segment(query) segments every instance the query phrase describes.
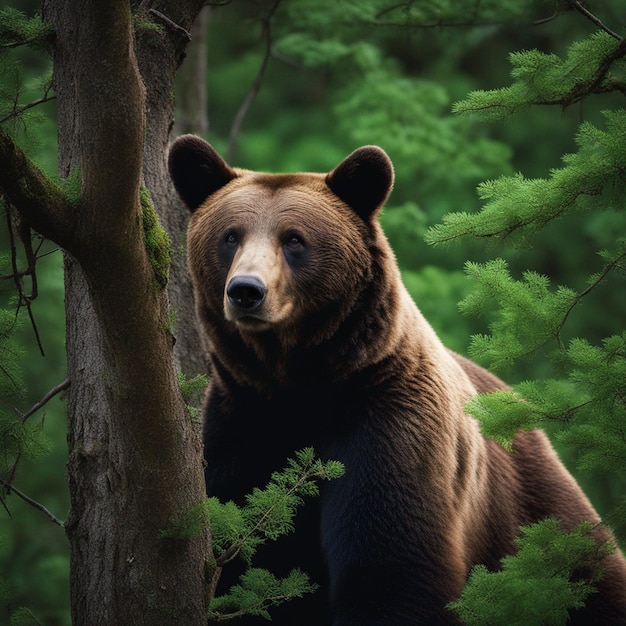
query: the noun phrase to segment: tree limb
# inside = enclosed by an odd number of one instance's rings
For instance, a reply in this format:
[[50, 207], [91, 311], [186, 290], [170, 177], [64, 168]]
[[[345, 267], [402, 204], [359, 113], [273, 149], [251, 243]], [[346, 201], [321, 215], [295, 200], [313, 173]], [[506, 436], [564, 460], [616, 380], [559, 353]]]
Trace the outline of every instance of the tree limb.
[[609, 28], [598, 18], [592, 13], [578, 0], [567, 0], [569, 5], [575, 10], [583, 15], [602, 30], [620, 42], [623, 42], [623, 38], [618, 34]]
[[65, 523], [59, 519], [44, 506], [29, 497], [21, 491], [0, 478], [0, 484], [6, 488], [7, 494], [11, 493], [15, 493], [16, 495], [35, 508], [45, 513], [50, 520], [63, 528]]
[[0, 186], [0, 191], [28, 224], [39, 233], [63, 247], [69, 249], [74, 227], [70, 205], [64, 192], [43, 173], [26, 155], [6, 132], [0, 128]]
[[70, 379], [66, 379], [54, 387], [43, 396], [43, 398], [36, 403], [27, 411], [21, 415], [22, 420], [24, 421], [44, 406], [53, 398], [64, 390], [68, 389], [71, 383]]
[[271, 55], [272, 40], [271, 33], [271, 20], [279, 5], [282, 0], [275, 0], [268, 13], [262, 20], [263, 35], [265, 42], [265, 53], [258, 73], [249, 91], [239, 109], [232, 124], [229, 139], [228, 155], [227, 160], [231, 163], [234, 158], [241, 127], [249, 109], [260, 90], [263, 80]]

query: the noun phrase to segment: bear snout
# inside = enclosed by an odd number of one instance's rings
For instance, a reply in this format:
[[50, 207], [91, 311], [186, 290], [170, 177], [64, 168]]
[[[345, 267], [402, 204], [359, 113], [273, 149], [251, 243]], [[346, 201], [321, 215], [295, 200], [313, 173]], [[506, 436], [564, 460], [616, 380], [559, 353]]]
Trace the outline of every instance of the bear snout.
[[253, 276], [235, 276], [229, 282], [226, 290], [226, 294], [229, 302], [232, 306], [244, 312], [251, 312], [258, 308], [264, 300], [266, 295], [266, 288], [262, 281], [258, 278]]

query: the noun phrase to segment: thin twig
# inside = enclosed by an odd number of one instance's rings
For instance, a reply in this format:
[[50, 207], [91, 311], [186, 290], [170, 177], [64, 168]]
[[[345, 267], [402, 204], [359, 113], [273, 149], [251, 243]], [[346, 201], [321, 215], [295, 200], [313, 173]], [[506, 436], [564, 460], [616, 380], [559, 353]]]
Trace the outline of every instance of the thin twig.
[[[35, 256], [36, 262], [43, 258], [52, 254], [60, 252], [60, 248], [54, 248], [40, 254], [39, 255], [39, 251], [43, 245], [47, 241], [45, 238], [41, 238], [41, 240], [35, 252]], [[16, 275], [12, 273], [10, 274], [0, 275], [0, 280], [15, 280]], [[20, 278], [29, 275], [29, 270], [28, 269], [18, 272], [17, 277]]]
[[43, 512], [53, 522], [63, 528], [64, 527], [64, 523], [52, 513], [43, 505], [32, 499], [12, 485], [0, 478], [0, 482], [6, 489], [8, 494], [13, 493], [35, 508]]
[[[24, 273], [20, 272], [17, 265], [17, 250], [10, 207], [7, 202], [6, 207], [7, 224], [9, 236], [11, 253], [11, 261], [14, 280], [19, 297], [17, 312], [22, 305], [26, 306], [29, 317], [41, 355], [45, 357], [45, 353], [31, 307], [32, 301], [37, 297], [38, 293], [35, 263], [36, 263], [36, 257], [32, 250], [31, 233], [30, 227], [21, 215], [19, 224], [20, 238], [24, 247], [28, 262], [28, 268]], [[21, 279], [22, 275], [29, 275], [31, 278], [31, 294], [27, 296], [24, 292]]]
[[532, 26], [537, 26], [545, 24], [558, 18], [559, 14], [559, 12], [558, 11], [554, 11], [554, 13], [548, 17], [538, 19], [532, 22]]
[[614, 38], [621, 42], [625, 40], [618, 34], [609, 28], [598, 18], [593, 14], [578, 0], [568, 0], [568, 4], [574, 9], [583, 15], [601, 29]]
[[260, 90], [269, 61], [272, 55], [271, 20], [281, 1], [282, 0], [276, 0], [267, 15], [262, 21], [263, 31], [263, 36], [265, 40], [265, 53], [258, 73], [249, 91], [241, 105], [234, 119], [229, 136], [229, 146], [227, 154], [227, 159], [230, 163], [234, 160], [238, 139], [243, 122], [253, 102]]
[[19, 47], [23, 45], [27, 45], [36, 41], [41, 38], [38, 36], [36, 36], [31, 38], [19, 41], [12, 42], [0, 44], [0, 48], [10, 49]]
[[27, 104], [19, 108], [15, 108], [6, 116], [0, 120], [0, 124], [5, 122], [13, 118], [17, 117], [26, 111], [39, 105], [56, 99], [56, 95], [47, 96], [47, 94], [42, 97]]
[[69, 377], [62, 382], [57, 385], [44, 395], [42, 399], [36, 403], [25, 413], [21, 415], [22, 421], [25, 421], [27, 419], [46, 404], [53, 398], [60, 393], [65, 390], [69, 388], [71, 382]]
[[[42, 399], [33, 405], [29, 410], [24, 413], [22, 413], [16, 410], [24, 424], [26, 420], [48, 403], [54, 397], [69, 387], [71, 383], [70, 379], [68, 378], [47, 392]], [[18, 464], [21, 458], [21, 450], [17, 455], [8, 476], [8, 484], [11, 485], [14, 479]]]
[[149, 12], [162, 21], [171, 29], [177, 33], [182, 35], [190, 42], [192, 38], [191, 33], [173, 21], [168, 17], [156, 9], [150, 8]]
[[592, 291], [601, 284], [609, 273], [610, 272], [615, 269], [626, 256], [626, 251], [615, 258], [609, 263], [604, 268], [594, 281], [586, 288], [582, 292], [578, 293], [574, 300], [563, 316], [561, 323], [557, 332], [557, 337], [560, 342], [560, 332], [574, 308]]

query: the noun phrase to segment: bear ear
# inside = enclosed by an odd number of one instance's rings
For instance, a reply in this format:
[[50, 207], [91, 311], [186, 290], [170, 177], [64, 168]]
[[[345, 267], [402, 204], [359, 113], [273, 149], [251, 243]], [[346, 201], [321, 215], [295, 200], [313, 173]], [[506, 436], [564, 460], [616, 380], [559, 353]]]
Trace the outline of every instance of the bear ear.
[[384, 203], [392, 189], [394, 178], [394, 172], [392, 163], [385, 151], [377, 146], [364, 146], [354, 151], [332, 171], [326, 176], [326, 183], [331, 190], [358, 213], [364, 221], [370, 220]]
[[168, 165], [170, 176], [179, 195], [191, 212], [195, 211], [210, 195], [238, 176], [228, 165], [211, 145], [203, 139], [193, 135], [188, 134], [178, 137], [173, 143], [169, 152]]

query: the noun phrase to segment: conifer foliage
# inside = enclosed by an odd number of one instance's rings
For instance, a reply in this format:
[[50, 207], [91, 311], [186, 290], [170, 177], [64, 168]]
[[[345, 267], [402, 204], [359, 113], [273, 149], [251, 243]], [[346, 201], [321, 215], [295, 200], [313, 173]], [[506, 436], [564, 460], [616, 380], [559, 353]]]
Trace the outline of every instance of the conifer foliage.
[[209, 614], [210, 619], [216, 622], [227, 621], [247, 614], [259, 615], [271, 620], [269, 609], [281, 603], [315, 591], [317, 587], [310, 582], [306, 573], [296, 569], [281, 579], [267, 570], [251, 566], [256, 549], [268, 540], [272, 541], [294, 530], [294, 516], [306, 497], [315, 497], [319, 495], [318, 481], [339, 478], [344, 472], [342, 464], [336, 461], [323, 462], [317, 458], [312, 447], [295, 452], [294, 458], [287, 459], [287, 466], [281, 471], [274, 472], [266, 488], [255, 488], [246, 498], [246, 503], [242, 508], [231, 501], [222, 503], [216, 497], [210, 497], [178, 519], [172, 521], [172, 525], [161, 532], [164, 538], [189, 538], [210, 530], [216, 567], [213, 588], [218, 582], [222, 569], [239, 556], [243, 558], [248, 567], [237, 583], [226, 594], [212, 598]]
[[[257, 548], [268, 540], [273, 540], [294, 530], [293, 519], [298, 507], [304, 504], [304, 497], [314, 497], [319, 495], [318, 481], [339, 478], [343, 473], [343, 465], [336, 461], [323, 462], [315, 457], [313, 449], [307, 448], [295, 453], [295, 458], [288, 460], [287, 465], [282, 471], [273, 473], [271, 480], [264, 489], [256, 488], [247, 497], [246, 505], [242, 509], [231, 502], [221, 503], [214, 496], [207, 500], [208, 517], [212, 534], [213, 549], [218, 567], [218, 576], [222, 568], [240, 554], [250, 566]], [[310, 582], [307, 574], [297, 569], [293, 570], [281, 580], [265, 569], [249, 567], [238, 582], [226, 595], [213, 597], [210, 607], [210, 619], [221, 622], [246, 614], [259, 615], [271, 620], [268, 609], [283, 602], [316, 591], [316, 585]]]
[[[553, 285], [548, 277], [529, 270], [516, 279], [503, 259], [465, 265], [473, 290], [459, 305], [463, 313], [488, 316], [490, 332], [474, 336], [469, 353], [498, 371], [524, 360], [543, 359], [551, 369], [549, 377], [521, 382], [511, 391], [501, 391], [473, 398], [467, 409], [481, 420], [484, 433], [509, 447], [518, 428], [546, 427], [577, 460], [579, 468], [591, 473], [610, 471], [623, 478], [626, 468], [626, 349], [623, 311], [606, 311], [615, 318], [615, 333], [596, 342], [572, 334], [569, 321], [605, 286], [622, 289], [626, 265], [626, 222], [623, 201], [626, 190], [626, 110], [606, 110], [602, 127], [583, 121], [576, 136], [576, 152], [564, 156], [562, 167], [554, 169], [544, 178], [526, 178], [522, 173], [482, 183], [477, 190], [483, 204], [480, 213], [451, 213], [427, 233], [427, 241], [437, 246], [468, 237], [530, 249], [536, 236], [547, 227], [558, 234], [560, 225], [592, 231], [599, 223], [610, 224], [612, 236], [597, 253], [584, 286]], [[595, 546], [585, 525], [570, 534], [564, 533], [552, 519], [522, 530], [517, 556], [503, 559], [501, 572], [490, 573], [483, 567], [474, 568], [462, 598], [452, 606], [467, 624], [566, 624], [569, 609], [579, 607], [593, 590], [593, 579], [578, 580], [571, 575], [581, 564], [590, 565], [612, 546]], [[502, 120], [536, 105], [557, 105], [563, 109], [599, 94], [626, 94], [626, 41], [580, 5], [569, 3], [603, 28], [571, 46], [564, 57], [533, 50], [511, 54], [513, 85], [491, 91], [476, 91], [454, 106], [457, 113], [490, 121]], [[617, 527], [626, 523], [626, 507], [618, 506], [604, 521]]]
[[[518, 554], [514, 557], [507, 557], [502, 560], [502, 570], [492, 574], [483, 565], [473, 568], [463, 599], [450, 605], [456, 609], [465, 624], [486, 626], [505, 623], [509, 626], [527, 626], [536, 625], [555, 626], [566, 624], [568, 620], [568, 608], [581, 608], [587, 596], [593, 592], [593, 581], [602, 575], [596, 563], [611, 549], [607, 546], [598, 546], [590, 536], [591, 525], [583, 523], [572, 533], [563, 533], [558, 520], [550, 518], [523, 529], [517, 544]], [[589, 566], [593, 572], [590, 579], [573, 580], [574, 568], [583, 564]]]

